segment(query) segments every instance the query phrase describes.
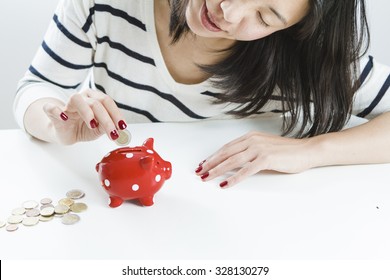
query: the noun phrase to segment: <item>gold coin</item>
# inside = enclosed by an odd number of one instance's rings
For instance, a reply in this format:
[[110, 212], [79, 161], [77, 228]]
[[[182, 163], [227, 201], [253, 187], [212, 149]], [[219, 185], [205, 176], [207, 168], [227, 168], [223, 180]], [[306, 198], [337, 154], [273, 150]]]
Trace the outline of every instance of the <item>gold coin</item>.
[[66, 225], [71, 225], [79, 221], [80, 219], [81, 218], [78, 215], [74, 214], [67, 213], [69, 214], [65, 214], [62, 218], [62, 223]]
[[46, 217], [52, 216], [54, 214], [55, 210], [55, 208], [53, 207], [47, 207], [45, 208], [40, 211], [40, 215]]
[[66, 193], [66, 197], [72, 199], [79, 199], [83, 197], [84, 197], [85, 193], [83, 191], [76, 189], [72, 190], [71, 190]]
[[126, 130], [118, 130], [119, 137], [115, 140], [115, 143], [120, 146], [126, 146], [130, 143], [131, 139], [131, 135], [129, 131], [125, 129]]
[[21, 215], [13, 215], [9, 217], [7, 221], [8, 221], [9, 224], [17, 224], [22, 222], [24, 217]]
[[84, 211], [87, 210], [88, 207], [87, 206], [85, 203], [74, 203], [74, 204], [70, 206], [70, 210], [73, 212], [79, 213]]
[[74, 202], [75, 201], [70, 198], [64, 198], [60, 200], [59, 200], [58, 204], [65, 205], [69, 207], [74, 203]]
[[26, 209], [31, 209], [35, 208], [39, 205], [38, 202], [32, 200], [24, 202], [22, 206]]
[[52, 203], [52, 199], [48, 198], [45, 198], [41, 199], [40, 203], [43, 205], [51, 204]]
[[27, 226], [31, 226], [35, 225], [39, 222], [39, 218], [37, 217], [26, 217], [25, 219], [24, 217], [22, 224], [23, 222], [23, 225]]
[[12, 232], [17, 230], [18, 229], [18, 225], [14, 224], [9, 224], [6, 228], [7, 231]]
[[39, 216], [40, 212], [41, 211], [35, 208], [33, 209], [31, 209], [26, 212], [26, 216], [29, 217], [35, 217]]
[[69, 207], [68, 206], [59, 204], [60, 205], [56, 205], [54, 209], [54, 210], [56, 214], [61, 214], [59, 215], [67, 213], [69, 211]]
[[22, 215], [26, 213], [26, 209], [24, 207], [20, 207], [12, 210], [12, 215]]
[[40, 215], [39, 217], [39, 221], [45, 222], [53, 220], [54, 216], [55, 215], [48, 216], [44, 216]]
[[6, 222], [2, 220], [0, 220], [0, 228], [4, 227], [6, 224]]

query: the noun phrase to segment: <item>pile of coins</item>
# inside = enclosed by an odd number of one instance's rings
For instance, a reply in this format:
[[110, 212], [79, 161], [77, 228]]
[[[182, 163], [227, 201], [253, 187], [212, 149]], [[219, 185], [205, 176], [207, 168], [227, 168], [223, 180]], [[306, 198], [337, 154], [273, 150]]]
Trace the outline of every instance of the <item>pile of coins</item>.
[[131, 135], [129, 131], [125, 129], [126, 130], [118, 130], [119, 137], [115, 140], [115, 143], [119, 146], [126, 146], [130, 143], [131, 139]]
[[55, 217], [60, 217], [63, 224], [68, 225], [74, 224], [80, 220], [80, 216], [75, 213], [80, 213], [87, 210], [87, 205], [82, 202], [75, 202], [85, 196], [85, 192], [75, 189], [67, 192], [66, 197], [59, 200], [57, 206], [52, 204], [52, 199], [46, 198], [41, 199], [40, 204], [33, 200], [25, 201], [22, 205], [22, 207], [15, 208], [11, 213], [12, 215], [8, 218], [7, 222], [0, 220], [0, 228], [5, 227], [7, 231], [12, 232], [16, 231], [19, 227], [19, 223], [28, 226], [33, 226], [41, 222], [51, 221]]

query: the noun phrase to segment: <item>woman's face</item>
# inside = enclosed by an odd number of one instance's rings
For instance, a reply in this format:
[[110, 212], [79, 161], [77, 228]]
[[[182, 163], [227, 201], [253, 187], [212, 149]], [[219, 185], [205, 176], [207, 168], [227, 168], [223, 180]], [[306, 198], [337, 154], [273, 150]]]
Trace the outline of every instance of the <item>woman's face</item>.
[[192, 32], [201, 37], [218, 38], [246, 41], [254, 40], [265, 37], [270, 34], [280, 30], [285, 29], [299, 22], [307, 13], [309, 6], [309, 0], [210, 0], [189, 0], [186, 12], [186, 17], [187, 23]]

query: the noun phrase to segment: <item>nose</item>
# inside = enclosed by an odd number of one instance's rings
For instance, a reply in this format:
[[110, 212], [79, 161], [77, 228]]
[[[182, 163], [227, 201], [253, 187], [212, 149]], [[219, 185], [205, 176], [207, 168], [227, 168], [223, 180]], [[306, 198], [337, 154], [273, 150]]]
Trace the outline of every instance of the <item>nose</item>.
[[243, 3], [239, 3], [239, 1], [233, 2], [235, 1], [229, 0], [225, 0], [220, 3], [220, 7], [222, 11], [224, 19], [228, 22], [231, 23], [239, 23], [242, 19], [243, 15]]

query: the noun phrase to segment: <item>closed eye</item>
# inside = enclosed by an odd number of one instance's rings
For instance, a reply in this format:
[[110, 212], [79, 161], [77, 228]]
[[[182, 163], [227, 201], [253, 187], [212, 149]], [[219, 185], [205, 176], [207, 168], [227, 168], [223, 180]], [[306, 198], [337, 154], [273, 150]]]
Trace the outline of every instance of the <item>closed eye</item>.
[[266, 27], [267, 27], [271, 26], [266, 22], [264, 20], [262, 16], [261, 12], [259, 12], [257, 13], [260, 24], [261, 24]]

